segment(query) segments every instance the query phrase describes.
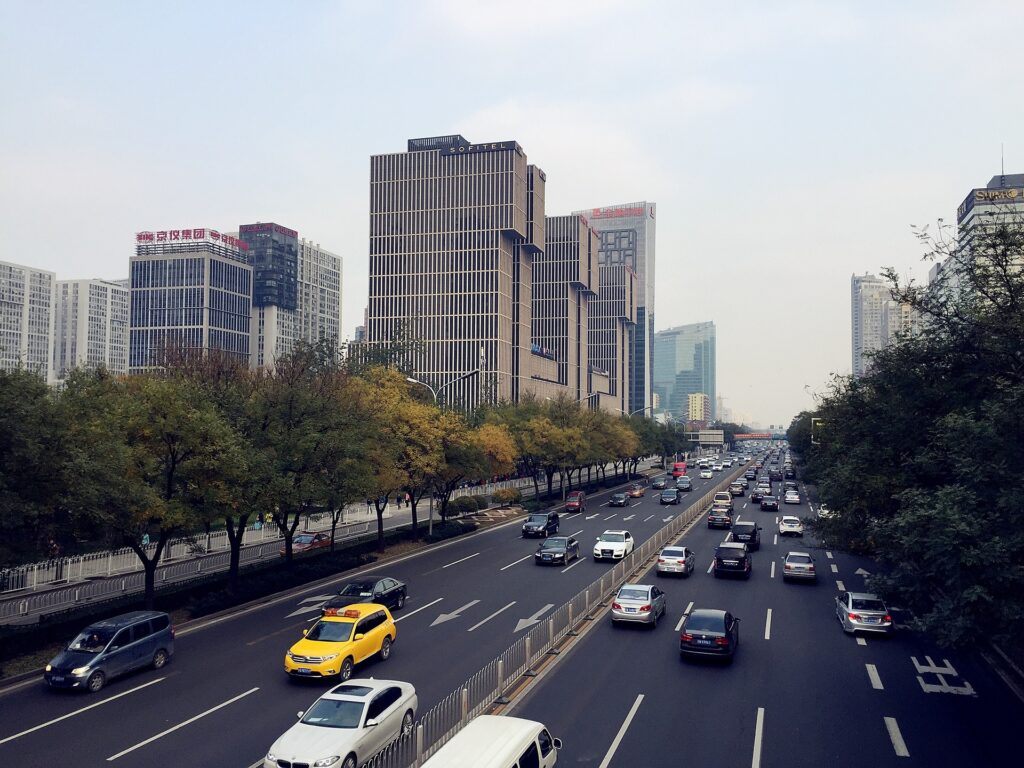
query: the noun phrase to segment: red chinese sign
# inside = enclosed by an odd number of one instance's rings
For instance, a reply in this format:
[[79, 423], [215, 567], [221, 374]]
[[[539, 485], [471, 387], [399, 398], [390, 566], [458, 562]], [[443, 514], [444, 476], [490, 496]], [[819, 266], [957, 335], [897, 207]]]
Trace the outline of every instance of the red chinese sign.
[[613, 207], [611, 208], [604, 208], [592, 209], [590, 216], [591, 219], [606, 218], [637, 217], [643, 217], [646, 212], [644, 207]]
[[248, 250], [248, 245], [243, 241], [213, 229], [203, 228], [196, 228], [192, 229], [172, 230], [153, 232], [142, 232], [136, 233], [136, 243], [161, 243], [181, 241], [213, 240], [240, 250]]

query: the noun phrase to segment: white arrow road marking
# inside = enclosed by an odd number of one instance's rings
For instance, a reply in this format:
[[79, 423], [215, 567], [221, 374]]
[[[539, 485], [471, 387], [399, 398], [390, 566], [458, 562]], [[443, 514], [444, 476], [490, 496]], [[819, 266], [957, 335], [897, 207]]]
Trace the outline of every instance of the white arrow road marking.
[[598, 516], [598, 515], [596, 512], [595, 514], [586, 516], [585, 519], [586, 520], [590, 520]]
[[632, 519], [636, 516], [632, 514], [623, 518], [623, 521], [627, 521]]
[[430, 607], [443, 600], [443, 598], [439, 598], [423, 606], [394, 619], [395, 623], [403, 620], [413, 615]]
[[525, 560], [529, 559], [532, 555], [527, 555], [499, 569], [501, 571], [503, 571], [514, 566], [515, 565]]
[[554, 604], [547, 604], [528, 618], [522, 619], [519, 620], [514, 631], [519, 632], [524, 629], [539, 623], [542, 615], [554, 607]]
[[862, 568], [858, 568], [858, 569], [854, 571], [855, 575], [866, 576], [871, 574], [867, 571]]
[[876, 666], [872, 664], [865, 664], [867, 673], [873, 689], [878, 690], [884, 690], [884, 687], [880, 679]]
[[671, 519], [672, 521], [673, 515], [672, 517], [671, 515], [667, 517], [662, 519], [662, 522], [669, 522]]
[[473, 631], [506, 610], [516, 604], [516, 601], [512, 601], [471, 627], [466, 631], [471, 632]]
[[473, 600], [450, 613], [443, 613], [438, 615], [430, 625], [432, 627], [446, 622], [455, 618], [459, 618], [461, 613], [476, 604], [480, 602], [480, 600]]
[[335, 595], [320, 595], [302, 600], [301, 603], [317, 603], [314, 605], [307, 605], [302, 607], [287, 615], [285, 618], [289, 618], [313, 611], [319, 611], [324, 604]]

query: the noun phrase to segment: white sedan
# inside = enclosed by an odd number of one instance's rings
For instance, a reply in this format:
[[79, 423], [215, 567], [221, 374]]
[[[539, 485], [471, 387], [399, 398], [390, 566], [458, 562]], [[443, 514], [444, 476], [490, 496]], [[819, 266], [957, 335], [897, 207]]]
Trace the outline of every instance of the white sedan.
[[714, 463], [711, 468], [714, 472], [719, 472], [723, 471], [723, 465], [720, 463]]
[[627, 530], [607, 530], [597, 538], [597, 542], [593, 551], [593, 556], [595, 560], [609, 559], [614, 560], [621, 560], [634, 550], [634, 539]]
[[374, 679], [350, 679], [323, 695], [304, 713], [299, 712], [300, 720], [274, 742], [263, 762], [264, 768], [278, 768], [279, 764], [329, 766], [333, 768], [357, 768], [400, 736], [412, 732], [418, 701], [414, 686], [404, 682]]
[[714, 475], [713, 476], [713, 472], [710, 468], [706, 468], [701, 470], [699, 475], [701, 479], [712, 479]]
[[804, 536], [804, 528], [800, 518], [793, 516], [784, 516], [780, 518], [779, 527], [779, 536], [791, 535]]
[[801, 502], [800, 496], [798, 492], [793, 490], [789, 490], [791, 491], [786, 491], [784, 498], [784, 504], [800, 504]]

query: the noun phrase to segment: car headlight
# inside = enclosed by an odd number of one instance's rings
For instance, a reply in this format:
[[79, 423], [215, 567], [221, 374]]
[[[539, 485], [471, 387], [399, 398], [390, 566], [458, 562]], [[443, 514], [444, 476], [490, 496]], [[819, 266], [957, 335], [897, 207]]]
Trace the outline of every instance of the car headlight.
[[51, 664], [47, 664], [45, 668], [46, 673], [47, 672], [51, 672], [52, 670], [52, 666]]
[[339, 654], [334, 654], [322, 657], [322, 661], [327, 662], [332, 661], [337, 658], [338, 658]]
[[83, 667], [76, 668], [71, 671], [71, 674], [75, 676], [81, 676], [86, 674], [89, 670], [89, 666], [81, 666]]
[[276, 757], [272, 752], [268, 752], [266, 756], [265, 760], [268, 761], [272, 763], [276, 763], [277, 762], [277, 758]]
[[318, 760], [313, 763], [314, 768], [322, 768], [333, 765], [335, 763], [340, 760], [340, 756], [332, 756], [324, 758]]

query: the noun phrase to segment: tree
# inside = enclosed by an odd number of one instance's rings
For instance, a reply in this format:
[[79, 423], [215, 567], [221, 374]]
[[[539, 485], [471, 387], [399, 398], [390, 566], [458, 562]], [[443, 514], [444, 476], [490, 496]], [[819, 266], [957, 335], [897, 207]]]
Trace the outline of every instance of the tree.
[[494, 424], [484, 424], [475, 430], [469, 427], [464, 416], [456, 412], [446, 410], [439, 413], [443, 436], [441, 442], [444, 457], [444, 461], [431, 476], [432, 491], [439, 500], [442, 519], [446, 517], [451, 494], [464, 480], [485, 478], [511, 471], [516, 457], [514, 440], [503, 426]]

